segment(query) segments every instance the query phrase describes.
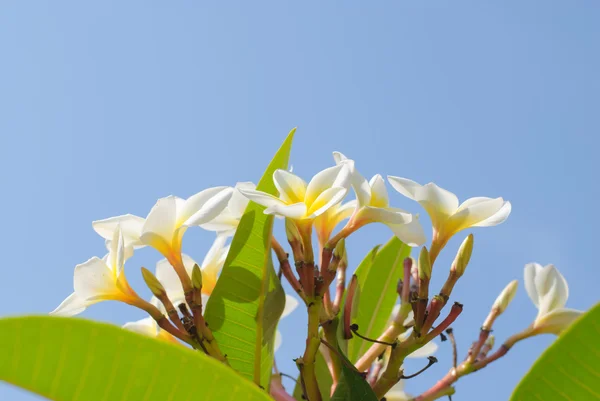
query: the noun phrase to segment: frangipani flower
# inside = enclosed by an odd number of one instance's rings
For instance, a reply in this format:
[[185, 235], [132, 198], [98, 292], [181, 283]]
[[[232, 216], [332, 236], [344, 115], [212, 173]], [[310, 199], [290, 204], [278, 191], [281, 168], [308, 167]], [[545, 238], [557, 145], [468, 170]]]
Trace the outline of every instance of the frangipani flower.
[[551, 264], [544, 267], [537, 263], [530, 263], [525, 266], [525, 276], [524, 278], [526, 291], [533, 302], [538, 309], [538, 314], [533, 324], [534, 333], [552, 333], [558, 335], [583, 313], [577, 310], [564, 308], [568, 297], [568, 286], [566, 280], [556, 268]]
[[[367, 224], [374, 222], [379, 222], [387, 225], [399, 239], [411, 246], [419, 246], [425, 242], [425, 236], [417, 217], [401, 209], [390, 207], [387, 190], [383, 178], [377, 173], [369, 182], [361, 175], [355, 167], [355, 163], [340, 152], [334, 152], [333, 156], [338, 166], [345, 165], [350, 169], [352, 186], [356, 194], [355, 208], [346, 229], [348, 234]], [[315, 222], [317, 232], [324, 236], [331, 233], [334, 227], [349, 214], [347, 209], [341, 213], [333, 214], [323, 221]]]
[[75, 267], [74, 276], [74, 293], [65, 299], [51, 314], [65, 316], [72, 316], [83, 312], [89, 305], [106, 300], [116, 300], [135, 305], [140, 298], [130, 287], [124, 275], [123, 269], [126, 257], [125, 253], [124, 238], [118, 225], [112, 238], [110, 251], [104, 258], [93, 257], [86, 262]]
[[328, 168], [316, 174], [308, 184], [304, 180], [292, 173], [282, 169], [276, 170], [273, 176], [274, 183], [279, 192], [279, 198], [261, 191], [239, 188], [240, 192], [249, 199], [267, 208], [263, 213], [268, 214], [274, 214], [296, 220], [312, 219], [324, 213], [330, 208], [340, 202], [347, 193], [350, 182], [350, 172], [347, 166], [341, 165]]
[[342, 221], [352, 216], [356, 208], [357, 202], [354, 200], [343, 204], [337, 204], [328, 209], [326, 212], [315, 218], [314, 223], [315, 230], [320, 244], [324, 246], [329, 239], [334, 228]]
[[126, 214], [92, 222], [93, 229], [102, 237], [106, 240], [108, 249], [110, 249], [110, 242], [118, 225], [120, 227], [124, 240], [124, 244], [126, 248], [131, 246], [135, 248], [145, 247], [140, 238], [145, 219], [144, 218], [130, 214]]
[[430, 252], [432, 263], [439, 252], [453, 235], [462, 230], [472, 227], [494, 226], [504, 222], [508, 217], [511, 211], [511, 203], [500, 198], [475, 197], [467, 200], [460, 204], [456, 195], [432, 183], [421, 185], [414, 181], [399, 177], [387, 176], [392, 187], [405, 196], [420, 203], [427, 211], [431, 219], [433, 227], [433, 241]]
[[249, 202], [249, 199], [246, 197], [239, 191], [240, 189], [255, 190], [256, 186], [253, 182], [239, 182], [236, 185], [227, 206], [219, 215], [209, 222], [201, 225], [202, 228], [211, 231], [216, 231], [220, 235], [233, 236]]
[[[222, 268], [230, 246], [225, 246], [226, 236], [218, 236], [214, 242], [200, 266], [202, 273], [202, 292], [203, 304], [205, 305], [216, 284], [218, 276]], [[181, 303], [185, 303], [185, 296], [181, 281], [179, 277], [167, 259], [163, 259], [157, 263], [156, 270], [156, 276], [165, 289], [170, 300], [176, 306]], [[181, 254], [182, 261], [186, 271], [191, 280], [193, 267], [196, 263], [192, 258], [185, 254]]]
[[[284, 318], [293, 312], [298, 306], [298, 301], [293, 297], [287, 294], [286, 295], [286, 301], [285, 306], [280, 319]], [[281, 345], [282, 341], [282, 337], [280, 331], [277, 329], [275, 337], [274, 350], [277, 351]]]
[[181, 244], [183, 235], [188, 227], [201, 225], [207, 223], [219, 215], [227, 205], [232, 195], [233, 189], [229, 187], [217, 187], [204, 190], [192, 196], [186, 200], [173, 196], [159, 199], [148, 215], [142, 228], [140, 239], [143, 244], [152, 246], [164, 255], [173, 266], [177, 267], [181, 261]]
[[156, 322], [152, 317], [147, 317], [138, 321], [130, 322], [126, 323], [123, 328], [137, 333], [169, 342], [173, 343], [180, 344], [178, 340], [172, 335], [166, 331], [160, 328]]

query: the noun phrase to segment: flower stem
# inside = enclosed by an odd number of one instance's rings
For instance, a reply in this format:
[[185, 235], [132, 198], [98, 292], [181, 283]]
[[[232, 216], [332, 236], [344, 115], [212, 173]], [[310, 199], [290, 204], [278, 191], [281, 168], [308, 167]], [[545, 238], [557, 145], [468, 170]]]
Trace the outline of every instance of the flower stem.
[[320, 320], [319, 315], [322, 301], [320, 297], [316, 297], [308, 304], [308, 328], [307, 333], [306, 348], [302, 359], [303, 363], [303, 368], [301, 372], [302, 377], [306, 392], [306, 396], [309, 401], [323, 401], [318, 387], [316, 376], [315, 362], [318, 350], [321, 343], [319, 335], [319, 326]]

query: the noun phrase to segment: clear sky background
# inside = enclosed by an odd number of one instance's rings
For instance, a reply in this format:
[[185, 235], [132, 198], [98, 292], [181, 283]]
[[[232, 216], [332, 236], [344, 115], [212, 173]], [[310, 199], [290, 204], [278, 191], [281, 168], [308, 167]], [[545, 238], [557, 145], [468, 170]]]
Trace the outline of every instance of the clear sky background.
[[[0, 175], [2, 194], [0, 315], [45, 314], [72, 292], [72, 267], [94, 255], [103, 256], [104, 242], [90, 229], [92, 220], [130, 212], [144, 217], [158, 198], [171, 194], [186, 197], [206, 187], [257, 179], [290, 128], [299, 126], [292, 158], [295, 172], [307, 177], [332, 164], [331, 151], [340, 150], [356, 160], [363, 174], [402, 175], [423, 183], [433, 181], [465, 198], [473, 196], [502, 196], [513, 203], [513, 213], [504, 225], [474, 230], [477, 245], [469, 268], [453, 298], [466, 306], [455, 327], [461, 355], [468, 348], [498, 292], [513, 278], [521, 281], [519, 294], [494, 331], [500, 341], [530, 323], [536, 313], [522, 286], [523, 264], [533, 261], [556, 264], [570, 283], [569, 307], [587, 309], [598, 301], [598, 191], [600, 107], [600, 3], [596, 1], [467, 1], [289, 2], [107, 1], [97, 2], [65, 1], [4, 1], [0, 6]], [[458, 383], [455, 400], [505, 401], [518, 381], [553, 338], [548, 335], [517, 346], [506, 358]], [[283, 322], [284, 345], [277, 359], [283, 371], [296, 375], [291, 359], [300, 354], [306, 314], [300, 310]], [[384, 226], [372, 228], [349, 240], [351, 265], [356, 265], [373, 245], [386, 241], [390, 233]], [[83, 317], [119, 323], [143, 317], [139, 312], [123, 305], [108, 303], [90, 308]], [[408, 384], [409, 392], [422, 392], [446, 372], [451, 362], [451, 351], [445, 342], [437, 355], [441, 362]], [[140, 289], [139, 265], [151, 267], [160, 258], [153, 250], [143, 249], [128, 263], [128, 277]], [[201, 260], [213, 236], [198, 229], [186, 236], [184, 251]], [[464, 233], [453, 241], [437, 262], [438, 286]], [[0, 400], [26, 401], [38, 398], [0, 383]], [[393, 192], [393, 204], [425, 215], [419, 205]], [[410, 370], [423, 366], [424, 361], [408, 364]]]

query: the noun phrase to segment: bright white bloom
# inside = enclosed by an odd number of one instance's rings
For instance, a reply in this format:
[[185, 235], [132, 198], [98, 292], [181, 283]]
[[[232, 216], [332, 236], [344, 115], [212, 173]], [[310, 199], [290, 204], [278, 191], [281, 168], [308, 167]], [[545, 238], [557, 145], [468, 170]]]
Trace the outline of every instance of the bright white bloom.
[[179, 341], [172, 335], [159, 327], [155, 320], [151, 317], [147, 317], [138, 321], [130, 322], [126, 323], [123, 328], [134, 332], [154, 338], [157, 338], [165, 341], [179, 344]]
[[[356, 195], [355, 209], [347, 226], [348, 231], [353, 231], [369, 223], [379, 222], [387, 225], [399, 239], [411, 246], [419, 246], [425, 242], [425, 235], [417, 217], [401, 209], [390, 207], [388, 194], [385, 183], [381, 175], [377, 174], [368, 182], [355, 167], [355, 162], [339, 152], [334, 152], [333, 156], [338, 166], [343, 164], [351, 170], [351, 183]], [[347, 213], [339, 213], [324, 221], [315, 223], [318, 232], [330, 233], [337, 224], [346, 217]]]
[[462, 230], [472, 227], [494, 226], [504, 222], [508, 217], [511, 211], [511, 203], [500, 198], [475, 197], [467, 200], [460, 204], [456, 195], [432, 183], [422, 185], [408, 179], [391, 176], [387, 177], [393, 188], [405, 196], [420, 203], [427, 211], [432, 221], [434, 242], [438, 244], [439, 249], [432, 251], [432, 261], [437, 255], [437, 251], [442, 248], [453, 235]]
[[[213, 291], [229, 250], [229, 246], [225, 246], [226, 236], [217, 236], [217, 237], [204, 259], [202, 265], [199, 265], [202, 272], [202, 297], [203, 303], [205, 306], [209, 296]], [[181, 303], [185, 303], [184, 291], [179, 277], [167, 259], [163, 259], [156, 264], [156, 276], [165, 289], [170, 300], [176, 306]], [[193, 268], [196, 263], [192, 258], [185, 254], [182, 254], [182, 258], [183, 264], [188, 275], [191, 279]], [[158, 305], [154, 300], [153, 304]]]
[[[285, 306], [280, 319], [284, 318], [293, 312], [298, 306], [298, 301], [293, 297], [287, 294], [286, 295], [286, 301]], [[277, 351], [281, 345], [282, 341], [282, 337], [280, 331], [277, 329], [275, 338], [274, 351]]]
[[334, 228], [342, 221], [352, 216], [356, 208], [357, 202], [354, 200], [343, 204], [337, 204], [328, 209], [326, 212], [314, 219], [314, 227], [320, 244], [325, 245], [329, 239]]
[[413, 399], [414, 397], [404, 391], [404, 380], [400, 380], [386, 393], [385, 397], [386, 401], [408, 401]]
[[174, 265], [179, 265], [181, 261], [181, 244], [183, 236], [188, 227], [201, 225], [207, 223], [219, 215], [227, 205], [233, 193], [233, 189], [229, 187], [217, 187], [204, 190], [192, 196], [186, 200], [173, 196], [159, 199], [148, 215], [142, 228], [141, 239], [143, 244], [152, 246], [160, 252]]
[[298, 176], [282, 169], [276, 170], [273, 176], [274, 183], [279, 192], [279, 198], [261, 191], [239, 188], [240, 192], [249, 199], [267, 208], [263, 213], [268, 214], [273, 214], [297, 220], [312, 219], [324, 213], [330, 208], [340, 202], [347, 193], [350, 183], [350, 172], [348, 166], [342, 165], [326, 169], [316, 174], [308, 184]]
[[118, 225], [112, 240], [110, 252], [104, 258], [93, 257], [86, 262], [75, 267], [74, 276], [74, 292], [54, 310], [51, 314], [63, 316], [71, 316], [83, 312], [89, 305], [106, 300], [115, 300], [134, 304], [140, 299], [129, 285], [123, 272], [124, 265], [126, 257], [125, 253], [124, 238]]
[[564, 308], [568, 297], [568, 286], [566, 280], [556, 268], [551, 264], [544, 267], [537, 263], [530, 263], [525, 266], [525, 276], [524, 278], [526, 291], [533, 302], [538, 309], [538, 314], [533, 324], [534, 331], [537, 333], [548, 333], [559, 334], [584, 312], [576, 310]]
[[93, 229], [102, 237], [106, 240], [108, 249], [110, 249], [110, 242], [118, 225], [121, 230], [124, 239], [124, 243], [126, 248], [131, 246], [137, 248], [145, 246], [140, 239], [145, 219], [141, 217], [129, 214], [126, 214], [92, 222]]
[[226, 208], [215, 218], [209, 222], [201, 225], [202, 228], [211, 231], [216, 231], [220, 235], [232, 236], [235, 232], [249, 202], [249, 199], [241, 194], [240, 189], [255, 190], [256, 186], [253, 182], [238, 182], [235, 187], [232, 195]]

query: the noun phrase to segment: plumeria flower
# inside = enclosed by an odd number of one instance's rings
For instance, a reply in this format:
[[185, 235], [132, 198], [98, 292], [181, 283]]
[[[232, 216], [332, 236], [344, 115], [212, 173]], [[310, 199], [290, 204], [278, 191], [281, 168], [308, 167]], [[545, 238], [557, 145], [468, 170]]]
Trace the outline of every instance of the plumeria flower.
[[253, 182], [239, 182], [236, 185], [227, 206], [219, 215], [209, 222], [201, 225], [202, 228], [211, 231], [215, 231], [220, 235], [233, 236], [236, 230], [248, 204], [249, 199], [241, 194], [240, 189], [255, 190], [256, 186]]
[[110, 243], [117, 226], [120, 227], [124, 240], [124, 244], [126, 248], [131, 246], [135, 248], [139, 248], [145, 246], [141, 240], [142, 227], [143, 227], [145, 220], [144, 218], [130, 214], [126, 214], [92, 222], [93, 229], [102, 237], [106, 240], [108, 249], [110, 249]]
[[[286, 295], [286, 301], [285, 306], [280, 319], [282, 319], [289, 315], [298, 307], [299, 303], [295, 298], [287, 294]], [[280, 347], [282, 342], [282, 338], [281, 333], [277, 329], [275, 337], [274, 350], [277, 351]]]
[[188, 227], [201, 225], [207, 223], [219, 215], [227, 205], [233, 193], [233, 189], [229, 187], [216, 187], [204, 190], [192, 196], [186, 200], [173, 196], [159, 199], [148, 215], [142, 228], [140, 239], [143, 244], [151, 246], [165, 256], [174, 267], [181, 268], [181, 248], [182, 238]]
[[334, 228], [342, 221], [351, 217], [355, 210], [357, 204], [356, 199], [343, 204], [337, 204], [328, 209], [326, 212], [317, 217], [314, 221], [314, 226], [320, 245], [324, 246], [329, 239]]
[[421, 185], [414, 181], [400, 177], [388, 176], [389, 181], [393, 188], [405, 196], [420, 203], [428, 213], [431, 219], [433, 227], [433, 239], [430, 251], [430, 256], [433, 263], [439, 252], [453, 235], [462, 230], [472, 227], [494, 226], [506, 221], [511, 211], [511, 203], [501, 198], [473, 197], [460, 204], [456, 195], [432, 183]]
[[[404, 242], [411, 246], [421, 246], [425, 241], [424, 233], [417, 216], [411, 214], [401, 209], [390, 207], [387, 190], [383, 178], [378, 173], [369, 182], [356, 170], [354, 161], [339, 152], [334, 152], [333, 156], [338, 166], [345, 165], [351, 170], [351, 183], [357, 198], [355, 203], [349, 204], [340, 212], [335, 211], [319, 221], [315, 221], [315, 225], [320, 237], [328, 237], [336, 225], [351, 214], [350, 220], [344, 230], [346, 236], [352, 232], [369, 223], [378, 222], [385, 224], [390, 227], [396, 236]], [[354, 209], [351, 213], [347, 208], [353, 204]]]
[[294, 220], [310, 220], [324, 213], [330, 208], [342, 201], [348, 191], [350, 183], [350, 172], [347, 166], [341, 165], [326, 169], [316, 174], [308, 184], [298, 176], [282, 169], [276, 170], [273, 176], [274, 183], [279, 192], [279, 198], [261, 191], [240, 188], [239, 190], [244, 196], [261, 205], [266, 207], [265, 214], [272, 214], [290, 218]]
[[130, 322], [126, 323], [123, 328], [137, 333], [169, 342], [173, 343], [180, 344], [178, 340], [172, 335], [166, 331], [160, 328], [156, 322], [152, 317], [147, 317], [138, 321]]
[[551, 264], [544, 267], [537, 263], [530, 263], [525, 266], [525, 276], [524, 278], [526, 291], [533, 302], [538, 309], [538, 314], [533, 324], [533, 329], [535, 333], [552, 333], [558, 335], [583, 313], [577, 310], [564, 308], [568, 297], [568, 286], [566, 280], [556, 268]]
[[93, 257], [86, 262], [75, 267], [74, 276], [74, 292], [54, 310], [51, 314], [63, 316], [72, 316], [83, 312], [89, 305], [106, 300], [114, 300], [136, 305], [140, 299], [127, 282], [123, 270], [126, 257], [124, 237], [118, 225], [112, 238], [110, 251], [104, 258]]
[[[211, 247], [200, 266], [202, 273], [202, 299], [204, 306], [208, 300], [208, 297], [213, 291], [229, 250], [229, 246], [225, 246], [226, 236], [218, 236]], [[179, 277], [167, 259], [163, 259], [157, 263], [156, 270], [156, 276], [165, 289], [168, 297], [175, 306], [185, 302], [185, 297], [181, 282]], [[181, 254], [182, 261], [186, 271], [191, 280], [193, 267], [196, 263], [192, 258], [185, 254]], [[153, 299], [152, 303], [160, 307], [156, 300]]]

